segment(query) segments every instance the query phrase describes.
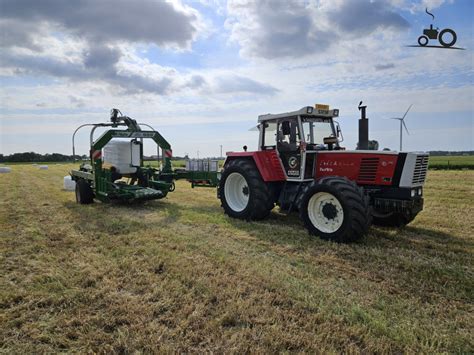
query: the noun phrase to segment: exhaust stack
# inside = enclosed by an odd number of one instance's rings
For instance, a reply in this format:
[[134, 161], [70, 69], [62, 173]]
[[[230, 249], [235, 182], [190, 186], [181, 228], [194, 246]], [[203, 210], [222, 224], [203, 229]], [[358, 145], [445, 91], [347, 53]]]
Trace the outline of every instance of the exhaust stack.
[[357, 150], [368, 150], [369, 148], [369, 130], [368, 119], [366, 116], [366, 110], [367, 106], [362, 106], [362, 101], [360, 101], [358, 108], [361, 113], [361, 117], [359, 120], [359, 141], [357, 145]]

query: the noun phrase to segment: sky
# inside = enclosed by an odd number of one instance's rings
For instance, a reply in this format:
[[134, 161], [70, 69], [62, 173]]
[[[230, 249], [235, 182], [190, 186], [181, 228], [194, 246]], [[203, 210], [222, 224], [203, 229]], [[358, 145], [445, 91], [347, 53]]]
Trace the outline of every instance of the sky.
[[[0, 0], [0, 154], [31, 151], [46, 153], [72, 154], [71, 139], [74, 128], [85, 123], [107, 122], [111, 108], [119, 108], [123, 114], [154, 127], [170, 142], [175, 155], [195, 157], [218, 156], [222, 145], [224, 152], [242, 150], [243, 145], [256, 150], [259, 133], [251, 130], [260, 114], [293, 111], [319, 102], [341, 110], [339, 120], [344, 136], [343, 146], [354, 150], [357, 140], [358, 103], [362, 100], [367, 106], [371, 139], [377, 140], [382, 148], [399, 149], [399, 123], [388, 118], [402, 116], [409, 105], [413, 105], [406, 118], [409, 135], [405, 133], [403, 151], [451, 150], [474, 150], [473, 20], [474, 16], [474, 0], [378, 0], [301, 0], [297, 1], [203, 0], [176, 1], [136, 0]], [[439, 29], [450, 28], [458, 34], [455, 46], [466, 50], [410, 46], [417, 45], [417, 39], [430, 24]], [[89, 131], [85, 129], [77, 134], [76, 152], [88, 153]], [[156, 151], [152, 142], [146, 142], [145, 153], [152, 154]], [[440, 45], [433, 39], [429, 45]]]

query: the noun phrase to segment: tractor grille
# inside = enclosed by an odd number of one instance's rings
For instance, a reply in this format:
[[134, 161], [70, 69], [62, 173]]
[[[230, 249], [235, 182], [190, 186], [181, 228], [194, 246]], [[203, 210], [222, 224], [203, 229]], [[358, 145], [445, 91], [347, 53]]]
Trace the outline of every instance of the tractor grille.
[[429, 156], [427, 155], [417, 155], [413, 174], [412, 181], [413, 185], [418, 184], [422, 184], [425, 182], [428, 165]]
[[377, 171], [379, 163], [379, 158], [373, 157], [375, 158], [362, 158], [359, 173], [357, 180], [361, 182], [374, 182], [376, 178], [377, 174]]

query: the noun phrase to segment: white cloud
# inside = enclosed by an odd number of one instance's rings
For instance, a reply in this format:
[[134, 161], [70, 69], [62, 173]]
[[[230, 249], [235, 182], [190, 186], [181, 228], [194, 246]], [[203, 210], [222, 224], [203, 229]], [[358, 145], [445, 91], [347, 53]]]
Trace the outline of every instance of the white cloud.
[[380, 30], [402, 30], [409, 27], [408, 22], [392, 8], [388, 1], [366, 2], [350, 0], [344, 1], [306, 1], [273, 1], [231, 0], [228, 4], [228, 10], [229, 18], [226, 25], [232, 32], [231, 38], [240, 44], [243, 56], [269, 59], [306, 57], [315, 54], [324, 55], [330, 47], [335, 46], [363, 35], [368, 35]]

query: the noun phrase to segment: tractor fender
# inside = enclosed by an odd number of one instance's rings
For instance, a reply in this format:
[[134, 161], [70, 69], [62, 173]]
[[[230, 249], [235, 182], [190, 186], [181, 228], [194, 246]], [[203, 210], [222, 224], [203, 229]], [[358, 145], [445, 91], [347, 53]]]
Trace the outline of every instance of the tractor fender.
[[239, 159], [243, 159], [252, 160], [255, 164], [264, 182], [278, 182], [286, 180], [286, 176], [280, 159], [276, 151], [272, 150], [267, 151], [241, 152], [231, 152], [227, 153], [227, 157], [224, 164], [224, 169], [229, 162], [233, 160]]

